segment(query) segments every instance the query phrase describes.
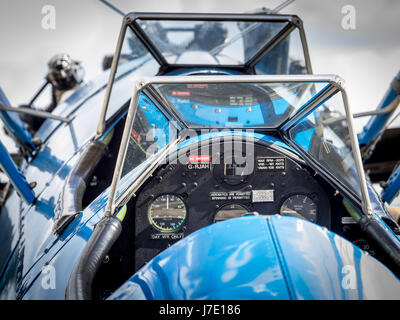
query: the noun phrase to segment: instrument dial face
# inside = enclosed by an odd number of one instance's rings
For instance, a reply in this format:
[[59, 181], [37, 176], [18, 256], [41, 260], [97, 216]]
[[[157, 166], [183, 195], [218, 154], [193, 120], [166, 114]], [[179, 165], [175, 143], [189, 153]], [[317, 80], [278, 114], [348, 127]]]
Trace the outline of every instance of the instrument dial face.
[[293, 216], [301, 218], [308, 220], [312, 222], [317, 222], [317, 209], [318, 211], [317, 205], [311, 198], [305, 195], [300, 194], [296, 194], [291, 196], [285, 200], [281, 207], [280, 211], [280, 215]]
[[[214, 164], [213, 169], [213, 173], [214, 177], [219, 184], [224, 184], [229, 186], [229, 188], [233, 188], [237, 189], [249, 183], [253, 177], [254, 173], [254, 169], [252, 164], [254, 161], [254, 154], [249, 151], [247, 153], [243, 153], [240, 155], [226, 155], [222, 154], [220, 158], [220, 163]], [[243, 146], [240, 147], [244, 148]]]
[[183, 201], [180, 197], [172, 194], [165, 194], [159, 196], [153, 200], [149, 207], [148, 214], [149, 220], [151, 225], [156, 229], [163, 232], [172, 232], [178, 229], [182, 225], [185, 220], [186, 216], [186, 207]]
[[230, 204], [224, 206], [220, 209], [218, 211], [216, 215], [215, 214], [214, 222], [218, 222], [245, 215], [248, 211], [245, 207], [239, 204]]

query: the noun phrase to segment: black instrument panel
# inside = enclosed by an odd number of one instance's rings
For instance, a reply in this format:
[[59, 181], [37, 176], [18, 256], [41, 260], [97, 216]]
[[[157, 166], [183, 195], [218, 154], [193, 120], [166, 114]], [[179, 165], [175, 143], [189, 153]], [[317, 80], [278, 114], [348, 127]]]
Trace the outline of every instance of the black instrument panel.
[[135, 269], [137, 270], [156, 255], [178, 240], [199, 229], [223, 220], [255, 213], [266, 215], [279, 214], [299, 217], [329, 228], [331, 220], [330, 203], [325, 191], [306, 169], [287, 153], [273, 146], [259, 143], [243, 142], [239, 152], [226, 150], [223, 144], [209, 146], [209, 152], [205, 152], [205, 148], [185, 151], [158, 169], [137, 194], [135, 205]]

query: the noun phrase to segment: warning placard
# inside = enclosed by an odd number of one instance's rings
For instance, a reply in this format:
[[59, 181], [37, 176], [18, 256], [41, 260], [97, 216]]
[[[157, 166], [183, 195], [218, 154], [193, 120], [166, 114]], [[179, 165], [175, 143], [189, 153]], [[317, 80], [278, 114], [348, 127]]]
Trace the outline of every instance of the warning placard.
[[251, 198], [251, 191], [231, 191], [227, 192], [223, 191], [212, 191], [214, 192], [210, 192], [210, 198], [212, 201], [216, 201], [237, 200], [250, 200]]
[[151, 234], [151, 239], [154, 240], [178, 240], [183, 238], [184, 236], [184, 234], [182, 233], [153, 233], [155, 234]]
[[285, 169], [285, 158], [281, 157], [257, 157], [256, 160], [256, 166], [257, 170], [273, 170], [284, 171]]

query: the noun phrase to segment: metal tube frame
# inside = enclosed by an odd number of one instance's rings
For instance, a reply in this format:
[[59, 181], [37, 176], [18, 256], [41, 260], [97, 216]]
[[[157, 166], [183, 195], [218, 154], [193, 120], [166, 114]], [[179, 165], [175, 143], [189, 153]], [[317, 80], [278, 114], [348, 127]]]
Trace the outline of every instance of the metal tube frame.
[[127, 19], [125, 18], [122, 25], [117, 44], [111, 67], [108, 81], [104, 98], [100, 116], [99, 122], [97, 127], [95, 139], [97, 139], [101, 137], [104, 131], [105, 127], [105, 119], [108, 107], [110, 97], [113, 84], [115, 77], [123, 42], [125, 37], [126, 31], [128, 24]]
[[360, 183], [360, 189], [362, 196], [362, 202], [363, 212], [368, 215], [372, 215], [372, 209], [367, 188], [365, 175], [362, 162], [361, 153], [359, 146], [357, 135], [355, 133], [353, 121], [353, 117], [349, 106], [347, 94], [344, 88], [340, 85], [338, 85], [338, 88], [341, 92], [344, 106], [347, 118], [347, 122], [349, 130], [349, 134], [351, 142], [353, 155], [355, 162], [357, 173], [359, 177]]
[[132, 95], [131, 100], [128, 111], [123, 133], [114, 171], [111, 186], [110, 185], [109, 199], [107, 203], [105, 211], [105, 215], [113, 214], [115, 210], [114, 201], [118, 183], [121, 177], [122, 170], [122, 166], [124, 162], [126, 153], [128, 146], [129, 138], [138, 106], [138, 102], [140, 93], [140, 83], [136, 83]]
[[[358, 118], [370, 116], [383, 115], [388, 114], [394, 111], [397, 107], [399, 103], [399, 102], [395, 100], [387, 106], [381, 109], [368, 111], [356, 113], [353, 113], [353, 118]], [[340, 116], [336, 118], [334, 118], [324, 122], [326, 124], [330, 124], [334, 123], [338, 121], [344, 120], [347, 118], [344, 116]]]
[[307, 71], [309, 74], [313, 74], [312, 66], [310, 56], [307, 42], [303, 24], [301, 20], [299, 19], [297, 28], [298, 27], [302, 44], [303, 50]]
[[[364, 214], [370, 215], [372, 211], [363, 167], [357, 137], [354, 130], [353, 119], [350, 109], [346, 92], [343, 86], [344, 81], [340, 77], [332, 75], [288, 75], [284, 76], [280, 75], [254, 75], [250, 76], [240, 75], [227, 76], [223, 75], [213, 75], [209, 76], [164, 76], [147, 78], [136, 82], [133, 87], [133, 91], [131, 100], [122, 138], [118, 156], [110, 189], [110, 193], [105, 212], [106, 215], [114, 214], [116, 206], [115, 197], [121, 175], [123, 165], [126, 154], [130, 133], [138, 106], [138, 99], [141, 91], [145, 90], [155, 84], [181, 84], [188, 83], [192, 84], [211, 83], [215, 84], [220, 83], [268, 83], [323, 82], [329, 83], [337, 90], [341, 92], [349, 129], [351, 147], [359, 180], [361, 193], [361, 203]], [[296, 114], [290, 119], [284, 123], [285, 131], [298, 120], [313, 111], [322, 102], [318, 98], [326, 94], [328, 90], [332, 93], [331, 87], [324, 90], [304, 108], [303, 107], [300, 114]], [[139, 184], [135, 188], [139, 187], [144, 180], [140, 179]], [[174, 141], [175, 146], [179, 139]], [[125, 191], [124, 197], [127, 196]], [[281, 126], [277, 130], [283, 128]]]
[[[275, 46], [274, 41], [281, 40], [283, 35], [286, 36], [294, 30], [294, 26], [299, 29], [300, 36], [304, 53], [307, 71], [310, 75], [313, 73], [303, 26], [301, 19], [295, 15], [289, 15], [269, 14], [265, 15], [259, 14], [215, 14], [211, 13], [205, 14], [181, 13], [129, 13], [124, 18], [120, 32], [111, 68], [101, 112], [96, 132], [95, 140], [100, 138], [104, 132], [105, 128], [105, 119], [107, 112], [113, 84], [115, 77], [127, 27], [131, 27], [132, 30], [138, 37], [153, 56], [160, 64], [160, 70], [166, 70], [170, 65], [166, 63], [165, 59], [147, 36], [141, 30], [136, 21], [137, 19], [160, 20], [193, 20], [216, 21], [244, 21], [253, 22], [257, 21], [264, 22], [289, 22], [289, 27], [283, 29], [283, 31], [271, 40], [263, 49]], [[250, 69], [254, 68], [254, 65], [247, 63], [241, 66], [235, 65], [175, 65], [174, 66], [178, 68], [196, 68], [201, 67], [214, 69], [217, 68], [223, 69], [225, 68], [240, 69], [246, 73]], [[267, 52], [263, 53], [259, 50], [256, 54], [260, 60]]]
[[26, 107], [13, 107], [0, 104], [0, 110], [8, 111], [13, 112], [27, 114], [42, 118], [56, 120], [67, 123], [71, 122], [72, 119], [71, 119], [53, 114], [49, 112], [34, 109]]

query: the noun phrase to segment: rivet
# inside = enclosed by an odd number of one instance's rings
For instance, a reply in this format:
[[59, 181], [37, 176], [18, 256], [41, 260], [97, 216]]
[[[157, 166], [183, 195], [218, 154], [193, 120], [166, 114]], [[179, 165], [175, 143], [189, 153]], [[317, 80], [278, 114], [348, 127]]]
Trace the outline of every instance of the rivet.
[[107, 263], [111, 260], [110, 259], [109, 255], [106, 255], [103, 259], [103, 263]]

